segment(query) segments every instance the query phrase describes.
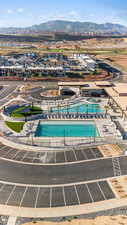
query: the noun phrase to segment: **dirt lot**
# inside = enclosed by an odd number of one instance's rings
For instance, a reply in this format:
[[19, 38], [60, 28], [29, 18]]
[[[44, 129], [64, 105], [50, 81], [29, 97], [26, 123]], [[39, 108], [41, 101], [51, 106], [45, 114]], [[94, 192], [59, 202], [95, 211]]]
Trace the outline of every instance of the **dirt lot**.
[[122, 55], [119, 54], [115, 55], [98, 55], [97, 57], [101, 59], [103, 59], [107, 61], [112, 64], [116, 65], [122, 68], [127, 71], [127, 55]]
[[124, 55], [118, 54], [114, 54], [116, 55], [98, 55], [97, 57], [100, 59], [104, 60], [108, 63], [121, 69], [124, 73], [123, 77], [123, 81], [127, 81], [127, 54], [122, 54]]
[[96, 219], [87, 219], [67, 221], [63, 222], [55, 223], [44, 221], [46, 222], [31, 223], [33, 222], [24, 224], [22, 225], [35, 225], [33, 224], [40, 225], [127, 225], [127, 216], [121, 215], [119, 216], [109, 216], [103, 217], [105, 216], [94, 218]]

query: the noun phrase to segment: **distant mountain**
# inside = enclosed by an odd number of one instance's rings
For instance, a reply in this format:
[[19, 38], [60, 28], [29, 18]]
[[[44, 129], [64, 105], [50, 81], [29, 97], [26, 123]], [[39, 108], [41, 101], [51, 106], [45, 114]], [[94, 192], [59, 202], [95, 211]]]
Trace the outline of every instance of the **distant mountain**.
[[80, 33], [89, 32], [116, 32], [123, 33], [127, 32], [127, 27], [123, 26], [123, 25], [108, 23], [102, 24], [98, 24], [90, 22], [77, 22], [63, 21], [58, 20], [54, 21], [51, 21], [30, 27], [27, 29], [38, 31], [45, 31], [54, 32], [52, 31], [61, 32], [76, 32]]
[[29, 34], [35, 32], [39, 33], [44, 32], [63, 32], [67, 33], [72, 32], [82, 33], [87, 32], [104, 32], [104, 33], [108, 32], [112, 32], [118, 34], [123, 34], [127, 33], [127, 27], [124, 26], [119, 24], [114, 24], [110, 23], [100, 24], [89, 22], [75, 22], [67, 21], [58, 20], [54, 21], [51, 21], [39, 24], [40, 25], [34, 25], [30, 27], [22, 28], [16, 28], [12, 27], [8, 28], [0, 28], [0, 33], [9, 34], [21, 34], [25, 33]]

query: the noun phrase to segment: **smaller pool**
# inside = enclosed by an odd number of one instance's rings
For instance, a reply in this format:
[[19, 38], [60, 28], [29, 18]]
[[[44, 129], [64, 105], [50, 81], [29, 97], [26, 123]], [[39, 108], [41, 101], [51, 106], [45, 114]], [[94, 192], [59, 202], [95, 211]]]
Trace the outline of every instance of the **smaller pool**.
[[103, 110], [100, 106], [100, 105], [95, 103], [93, 104], [76, 104], [70, 105], [67, 107], [60, 107], [59, 109], [57, 108], [53, 108], [52, 111], [55, 112], [59, 112], [57, 111], [64, 113], [68, 112], [73, 113], [79, 112], [80, 113], [92, 113], [103, 112]]
[[47, 122], [47, 121], [38, 125], [37, 129], [35, 133], [35, 137], [95, 137], [99, 136], [99, 133], [96, 126], [93, 121], [87, 122], [78, 122], [58, 121], [51, 121]]

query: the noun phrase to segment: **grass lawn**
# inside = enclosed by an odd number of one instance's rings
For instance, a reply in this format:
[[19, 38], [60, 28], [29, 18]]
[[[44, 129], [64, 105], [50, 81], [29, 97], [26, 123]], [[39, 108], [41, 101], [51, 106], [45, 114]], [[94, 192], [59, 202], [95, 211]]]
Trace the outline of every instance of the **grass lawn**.
[[25, 124], [25, 122], [13, 122], [5, 121], [5, 124], [12, 130], [18, 133], [20, 133], [22, 131]]
[[[15, 110], [11, 113], [11, 117], [18, 118], [27, 117], [28, 115], [28, 117], [33, 115], [37, 115], [42, 113], [42, 109], [40, 107], [36, 106], [26, 106], [28, 107], [24, 106], [23, 107], [19, 107], [19, 108]], [[26, 113], [25, 111], [26, 109]]]

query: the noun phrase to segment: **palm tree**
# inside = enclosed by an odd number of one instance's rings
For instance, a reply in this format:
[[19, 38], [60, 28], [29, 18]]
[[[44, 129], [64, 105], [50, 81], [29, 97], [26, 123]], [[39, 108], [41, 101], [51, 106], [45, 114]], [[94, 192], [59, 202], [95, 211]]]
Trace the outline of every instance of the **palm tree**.
[[84, 104], [84, 106], [87, 116], [88, 114], [88, 109], [89, 105], [88, 104]]
[[97, 104], [95, 107], [96, 109], [96, 113], [98, 113], [100, 108], [101, 107]]
[[122, 108], [122, 119], [124, 115], [124, 110]]
[[110, 108], [109, 105], [105, 105], [104, 107], [105, 111], [105, 116], [107, 116], [107, 114]]
[[48, 105], [48, 113], [50, 113], [51, 108], [49, 104]]
[[34, 107], [34, 103], [32, 101], [31, 105], [32, 109]]
[[54, 112], [53, 111], [52, 107], [50, 107], [50, 113]]
[[69, 112], [69, 105], [68, 104], [66, 105], [67, 115]]
[[57, 107], [58, 111], [58, 115], [60, 112], [61, 107], [59, 103], [58, 103]]
[[77, 117], [79, 112], [80, 108], [79, 104], [76, 108], [77, 112]]

